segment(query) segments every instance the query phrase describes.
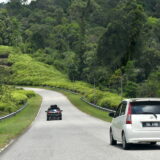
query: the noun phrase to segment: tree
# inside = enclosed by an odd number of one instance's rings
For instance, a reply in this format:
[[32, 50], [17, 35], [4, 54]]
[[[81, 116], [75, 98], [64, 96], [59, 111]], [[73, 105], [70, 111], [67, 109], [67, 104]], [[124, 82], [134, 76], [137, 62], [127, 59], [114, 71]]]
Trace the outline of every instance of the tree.
[[143, 83], [141, 83], [141, 85], [139, 87], [137, 94], [139, 97], [159, 97], [160, 95], [160, 83], [159, 85], [160, 77], [160, 68], [155, 72], [151, 73], [148, 79]]
[[103, 35], [99, 42], [98, 50], [97, 53], [97, 57], [101, 64], [107, 65], [109, 67], [115, 70], [117, 68], [121, 66], [126, 65], [128, 60], [132, 60], [138, 56], [141, 52], [139, 51], [141, 47], [141, 42], [140, 38], [143, 28], [145, 21], [145, 14], [143, 8], [138, 4], [136, 0], [126, 0], [128, 1], [124, 1], [118, 5], [116, 9], [113, 9], [113, 12], [111, 13], [112, 19], [110, 23], [108, 24], [106, 33]]
[[72, 50], [73, 51], [78, 52], [78, 51], [80, 47], [79, 45], [80, 41], [80, 28], [78, 24], [74, 22], [74, 23], [58, 25], [54, 27], [53, 28], [52, 33], [50, 33], [49, 39], [50, 47], [52, 47], [58, 50], [63, 52], [66, 51]]
[[13, 18], [11, 18], [8, 14], [7, 10], [3, 9], [1, 10], [0, 11], [0, 45], [6, 45], [13, 46], [11, 45], [18, 46], [22, 41], [21, 35], [20, 28], [21, 30], [20, 24], [15, 17]]
[[147, 22], [145, 25], [144, 29], [143, 38], [144, 39], [143, 46], [143, 50], [141, 56], [138, 57], [135, 64], [136, 64], [137, 67], [140, 68], [141, 72], [139, 76], [140, 79], [147, 79], [151, 72], [154, 72], [159, 67], [160, 55], [160, 20], [156, 18], [150, 17], [148, 17]]
[[124, 90], [124, 95], [125, 97], [136, 98], [138, 90], [138, 84], [132, 81], [128, 81], [127, 85], [125, 85]]
[[40, 25], [36, 24], [34, 25], [33, 25], [31, 29], [32, 33], [32, 36], [30, 37], [31, 39], [32, 45], [35, 49], [44, 48], [48, 46], [48, 38], [51, 31], [49, 28], [49, 26], [45, 25]]
[[54, 0], [54, 4], [59, 6], [63, 8], [65, 10], [67, 10], [70, 5], [72, 0]]

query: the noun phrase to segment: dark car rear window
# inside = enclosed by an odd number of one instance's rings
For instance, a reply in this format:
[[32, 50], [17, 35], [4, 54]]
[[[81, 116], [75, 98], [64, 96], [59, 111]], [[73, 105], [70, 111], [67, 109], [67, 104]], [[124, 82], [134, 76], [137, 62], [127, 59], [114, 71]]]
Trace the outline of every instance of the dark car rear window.
[[61, 110], [57, 108], [55, 109], [49, 109], [49, 111], [57, 111]]
[[56, 105], [51, 105], [49, 109], [58, 109], [60, 108]]
[[131, 102], [132, 114], [160, 114], [160, 102], [158, 101], [145, 101], [141, 102]]

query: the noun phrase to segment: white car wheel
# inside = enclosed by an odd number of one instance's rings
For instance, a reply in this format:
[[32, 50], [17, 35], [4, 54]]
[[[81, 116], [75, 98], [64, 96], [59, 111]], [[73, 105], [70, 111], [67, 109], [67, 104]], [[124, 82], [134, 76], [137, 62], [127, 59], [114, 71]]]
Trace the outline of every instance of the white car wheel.
[[126, 138], [124, 133], [122, 133], [122, 146], [124, 150], [125, 150], [129, 149], [129, 145], [130, 147], [129, 143], [126, 142]]
[[114, 140], [112, 130], [110, 128], [110, 145], [116, 145], [118, 143], [116, 142], [118, 141]]

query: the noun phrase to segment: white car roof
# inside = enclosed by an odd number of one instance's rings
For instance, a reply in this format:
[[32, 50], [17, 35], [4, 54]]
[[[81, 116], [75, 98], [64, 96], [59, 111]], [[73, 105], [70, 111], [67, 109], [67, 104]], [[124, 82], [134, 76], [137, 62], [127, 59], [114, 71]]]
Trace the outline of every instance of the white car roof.
[[143, 101], [160, 101], [160, 98], [131, 98], [129, 99], [124, 99], [123, 101], [133, 102], [138, 101], [138, 102]]

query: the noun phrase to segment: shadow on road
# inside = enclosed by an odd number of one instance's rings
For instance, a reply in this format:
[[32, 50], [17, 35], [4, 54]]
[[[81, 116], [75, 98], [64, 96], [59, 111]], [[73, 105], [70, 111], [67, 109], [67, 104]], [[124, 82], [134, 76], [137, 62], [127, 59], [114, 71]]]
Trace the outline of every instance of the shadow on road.
[[[148, 151], [149, 150], [160, 150], [160, 144], [153, 145], [147, 144], [132, 144], [129, 149], [129, 151], [134, 151], [134, 150], [138, 151], [139, 149], [139, 151], [144, 150]], [[122, 145], [123, 144], [118, 144], [114, 147], [116, 147], [123, 150]]]

